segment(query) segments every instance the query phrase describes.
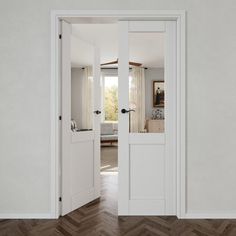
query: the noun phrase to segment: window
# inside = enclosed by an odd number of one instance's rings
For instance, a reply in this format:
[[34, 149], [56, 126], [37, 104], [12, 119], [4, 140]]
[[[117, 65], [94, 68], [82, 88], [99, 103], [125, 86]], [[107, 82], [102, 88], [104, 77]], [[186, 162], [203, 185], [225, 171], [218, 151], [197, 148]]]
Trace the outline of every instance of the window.
[[118, 120], [118, 77], [116, 76], [104, 76], [104, 82], [103, 80], [104, 85], [103, 90], [103, 98], [104, 116], [104, 121], [107, 122], [117, 122]]

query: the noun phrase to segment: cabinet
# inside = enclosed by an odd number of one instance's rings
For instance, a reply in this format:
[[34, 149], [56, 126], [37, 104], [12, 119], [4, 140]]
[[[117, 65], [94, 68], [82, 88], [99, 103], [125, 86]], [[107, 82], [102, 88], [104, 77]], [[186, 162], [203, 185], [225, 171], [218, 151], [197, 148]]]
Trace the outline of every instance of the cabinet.
[[154, 120], [150, 119], [146, 121], [146, 126], [148, 134], [149, 133], [163, 133], [164, 131], [164, 120]]

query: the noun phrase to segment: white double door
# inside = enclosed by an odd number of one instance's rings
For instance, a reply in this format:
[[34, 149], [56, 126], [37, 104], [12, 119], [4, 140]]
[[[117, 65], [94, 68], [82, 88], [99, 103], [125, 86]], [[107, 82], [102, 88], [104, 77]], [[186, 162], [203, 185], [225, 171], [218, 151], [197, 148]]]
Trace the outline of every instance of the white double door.
[[[119, 21], [119, 62], [118, 66], [119, 88], [119, 137], [118, 160], [119, 178], [118, 201], [118, 215], [176, 215], [176, 146], [175, 142], [176, 128], [176, 23], [171, 21]], [[101, 120], [100, 115], [93, 114], [93, 129], [89, 131], [77, 132], [75, 133], [71, 131], [71, 88], [70, 41], [71, 27], [68, 23], [62, 22], [62, 175], [61, 179], [62, 187], [61, 191], [62, 195], [62, 209], [61, 214], [64, 215], [99, 197], [100, 195], [100, 124]], [[164, 34], [165, 46], [164, 80], [165, 82], [165, 129], [164, 133], [143, 133], [139, 132], [133, 133], [129, 131], [130, 121], [129, 113], [121, 113], [122, 108], [128, 110], [130, 106], [129, 91], [129, 33], [146, 33], [152, 33], [157, 32]], [[93, 67], [94, 91], [93, 97], [94, 101], [94, 106], [93, 111], [100, 110], [100, 60], [98, 50], [95, 50]]]

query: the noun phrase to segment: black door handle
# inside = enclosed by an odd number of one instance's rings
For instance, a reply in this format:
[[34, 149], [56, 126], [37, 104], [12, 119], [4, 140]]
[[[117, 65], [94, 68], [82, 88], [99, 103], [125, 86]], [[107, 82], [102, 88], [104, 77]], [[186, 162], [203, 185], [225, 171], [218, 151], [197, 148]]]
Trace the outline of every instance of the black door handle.
[[98, 115], [101, 114], [101, 111], [97, 110], [93, 112]]
[[133, 112], [135, 112], [135, 110], [131, 109], [127, 110], [125, 109], [121, 109], [121, 113], [124, 113], [122, 114], [127, 113], [128, 113], [132, 111]]

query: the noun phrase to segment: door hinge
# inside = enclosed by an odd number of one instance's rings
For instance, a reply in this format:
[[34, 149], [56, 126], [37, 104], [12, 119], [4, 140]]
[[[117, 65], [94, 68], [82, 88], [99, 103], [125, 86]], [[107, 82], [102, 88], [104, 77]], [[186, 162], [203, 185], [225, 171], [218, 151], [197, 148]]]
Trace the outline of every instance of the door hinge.
[[59, 116], [59, 120], [62, 120], [62, 116]]
[[59, 197], [59, 202], [62, 202], [62, 197]]
[[62, 34], [59, 34], [59, 39], [61, 39], [62, 38]]

